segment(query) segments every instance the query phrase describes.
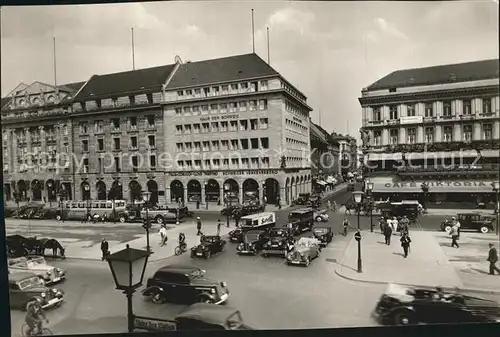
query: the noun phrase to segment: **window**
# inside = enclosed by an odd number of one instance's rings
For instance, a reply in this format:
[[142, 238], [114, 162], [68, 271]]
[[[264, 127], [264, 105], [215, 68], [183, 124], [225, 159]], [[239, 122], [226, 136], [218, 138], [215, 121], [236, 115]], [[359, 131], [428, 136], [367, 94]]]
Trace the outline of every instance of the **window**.
[[201, 142], [194, 142], [194, 148], [195, 152], [200, 152], [201, 150]]
[[453, 130], [452, 126], [445, 126], [443, 129], [443, 141], [448, 142], [454, 141], [453, 140]]
[[257, 130], [258, 128], [258, 119], [251, 119], [250, 122], [250, 126], [251, 130]]
[[380, 107], [377, 107], [373, 108], [373, 121], [381, 121], [381, 109]]
[[237, 158], [232, 158], [231, 161], [231, 166], [234, 167], [238, 167], [239, 165], [239, 159]]
[[192, 143], [188, 142], [184, 144], [186, 145], [185, 146], [186, 152], [192, 152]]
[[240, 120], [240, 126], [239, 130], [242, 131], [246, 131], [248, 128], [248, 121], [246, 120]]
[[179, 108], [175, 108], [176, 117], [177, 116], [181, 116], [182, 114], [182, 108], [178, 107]]
[[408, 128], [407, 131], [407, 143], [410, 144], [415, 144], [416, 142], [416, 128]]
[[88, 173], [89, 171], [89, 160], [88, 158], [84, 158], [83, 163], [83, 165], [84, 173]]
[[254, 168], [258, 168], [259, 164], [259, 158], [251, 158], [251, 167]]
[[113, 127], [113, 131], [119, 131], [120, 129], [120, 119], [113, 119], [112, 121]]
[[211, 104], [210, 107], [210, 112], [216, 114], [214, 113], [218, 113], [218, 104]]
[[67, 125], [64, 125], [63, 133], [65, 136], [69, 135], [69, 129]]
[[238, 121], [230, 121], [230, 131], [237, 131], [238, 127]]
[[104, 141], [103, 139], [99, 139], [97, 140], [98, 144], [98, 151], [104, 151]]
[[87, 152], [89, 151], [88, 142], [88, 140], [82, 140], [82, 151]]
[[131, 138], [130, 136], [130, 143], [131, 149], [137, 149], [138, 145], [137, 137], [136, 136], [132, 136]]
[[191, 96], [192, 95], [192, 91], [193, 90], [190, 89], [186, 90], [186, 94], [187, 96]]
[[249, 166], [249, 162], [248, 158], [242, 158], [241, 160], [242, 168], [248, 168]]
[[257, 108], [257, 101], [255, 100], [251, 100], [249, 103], [249, 110], [251, 111], [255, 111]]
[[259, 139], [257, 138], [252, 138], [251, 137], [250, 142], [251, 149], [258, 149], [259, 147]]
[[212, 151], [218, 151], [219, 149], [219, 141], [212, 141]]
[[434, 128], [432, 127], [426, 127], [425, 130], [425, 142], [428, 143], [433, 143], [434, 141]]
[[244, 89], [248, 89], [249, 86], [248, 83], [244, 82], [245, 83], [241, 83], [241, 88]]
[[103, 171], [103, 162], [102, 158], [98, 158], [98, 173], [102, 173]]
[[[483, 138], [486, 140], [491, 140], [493, 135], [493, 128], [492, 124], [484, 124], [482, 125], [483, 131]], [[484, 108], [484, 104], [483, 107]], [[482, 110], [484, 111], [484, 109]]]
[[150, 168], [151, 170], [155, 170], [156, 166], [156, 155], [150, 155]]
[[211, 132], [218, 132], [218, 122], [212, 122], [211, 125]]
[[398, 111], [397, 106], [391, 106], [390, 109], [390, 120], [397, 120], [398, 118]]
[[176, 143], [176, 151], [179, 152], [183, 152], [184, 148], [184, 144], [182, 143]]
[[202, 150], [205, 151], [210, 151], [210, 142], [208, 141], [203, 141], [202, 143], [203, 147]]
[[154, 128], [155, 126], [155, 116], [153, 115], [149, 115], [151, 116], [147, 116], [147, 121], [148, 125], [150, 128]]
[[222, 140], [221, 143], [221, 149], [224, 150], [228, 150], [229, 148], [229, 141], [227, 140]]
[[230, 141], [231, 143], [231, 150], [239, 150], [239, 143], [237, 139], [234, 139]]
[[224, 121], [220, 123], [221, 126], [220, 131], [223, 132], [227, 132], [228, 130], [228, 125], [229, 125], [227, 121]]
[[209, 128], [210, 124], [208, 123], [202, 123], [202, 133], [207, 133], [209, 132]]
[[212, 91], [214, 95], [218, 95], [219, 93], [219, 87], [217, 86], [213, 87], [212, 86]]
[[211, 162], [208, 158], [207, 160], [204, 160], [204, 168], [206, 169], [210, 169], [211, 167]]
[[443, 116], [451, 116], [452, 114], [452, 102], [450, 101], [444, 101], [443, 104]]
[[425, 103], [425, 117], [433, 117], [434, 115], [434, 110], [433, 103]]
[[221, 86], [222, 92], [223, 94], [227, 94], [228, 92], [228, 85], [223, 85]]
[[203, 88], [204, 94], [206, 97], [210, 96], [210, 88]]
[[131, 157], [132, 161], [131, 163], [132, 169], [133, 172], [137, 172], [138, 170], [138, 157], [135, 155]]
[[267, 108], [267, 99], [261, 99], [263, 100], [259, 100], [259, 110], [266, 110]]
[[176, 125], [176, 135], [178, 135], [182, 134], [183, 130], [183, 129], [182, 125]]
[[416, 105], [414, 104], [408, 104], [407, 107], [407, 115], [408, 117], [415, 116], [416, 116]]
[[267, 129], [268, 127], [268, 118], [260, 118], [259, 123], [259, 128], [262, 129]]
[[201, 94], [201, 89], [195, 89], [194, 92], [195, 96], [198, 96], [198, 98]]
[[390, 132], [390, 143], [391, 145], [395, 145], [398, 144], [399, 133], [397, 129], [391, 129]]
[[153, 135], [148, 135], [148, 144], [149, 148], [154, 148], [156, 147], [155, 140], [155, 136]]
[[238, 91], [238, 84], [231, 84], [231, 91]]
[[194, 160], [194, 168], [197, 169], [201, 169], [201, 160]]
[[260, 139], [261, 143], [261, 148], [265, 149], [269, 149], [269, 138], [265, 137], [267, 138], [262, 138]]
[[114, 149], [116, 150], [120, 150], [120, 138], [116, 138], [112, 139], [114, 140]]
[[203, 115], [208, 114], [209, 107], [207, 106], [209, 105], [202, 105], [201, 108], [201, 114]]
[[190, 106], [187, 106], [183, 107], [183, 110], [184, 114], [190, 114], [191, 112], [191, 108]]
[[472, 125], [464, 125], [463, 128], [463, 140], [466, 141], [472, 141], [472, 129], [473, 131]]
[[377, 130], [373, 132], [374, 137], [373, 138], [373, 144], [374, 146], [378, 146], [382, 145], [382, 132], [379, 130]]
[[263, 158], [262, 159], [262, 167], [265, 168], [269, 168], [269, 158], [265, 157]]
[[472, 112], [472, 104], [471, 100], [463, 100], [463, 114], [466, 115], [470, 115]]
[[88, 133], [88, 123], [82, 123], [80, 126], [80, 132], [84, 134]]
[[236, 112], [237, 104], [238, 103], [233, 102], [231, 103], [229, 103], [229, 111], [232, 112]]
[[191, 110], [192, 110], [192, 115], [199, 115], [200, 113], [200, 107], [198, 106], [193, 106]]
[[240, 141], [241, 145], [241, 149], [246, 150], [250, 149], [249, 148], [249, 144], [248, 139], [241, 139]]
[[225, 103], [221, 103], [220, 106], [220, 113], [226, 113], [227, 111], [227, 104]]
[[242, 112], [247, 110], [247, 102], [245, 101], [241, 101], [243, 102], [239, 102], [239, 111]]
[[263, 90], [267, 90], [268, 86], [268, 81], [266, 80], [264, 80], [260, 82], [260, 89]]
[[184, 93], [181, 89], [181, 91], [177, 91], [177, 95], [180, 97], [181, 97], [185, 94]]
[[116, 172], [121, 172], [120, 161], [120, 157], [114, 157], [115, 171]]
[[[492, 103], [491, 98], [484, 98], [482, 101], [482, 113], [487, 114], [491, 113], [492, 111]], [[488, 139], [490, 139], [489, 137]]]
[[129, 121], [131, 129], [136, 129], [137, 127], [137, 117], [130, 117]]
[[187, 134], [191, 134], [191, 125], [187, 124], [189, 125], [184, 125], [184, 133]]

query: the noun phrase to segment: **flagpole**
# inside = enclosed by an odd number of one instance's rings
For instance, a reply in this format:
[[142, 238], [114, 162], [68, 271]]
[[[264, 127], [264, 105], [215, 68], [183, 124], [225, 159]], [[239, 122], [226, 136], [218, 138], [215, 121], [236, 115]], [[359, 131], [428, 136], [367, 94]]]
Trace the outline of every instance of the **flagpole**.
[[254, 9], [251, 10], [252, 16], [252, 41], [253, 49], [253, 53], [255, 53], [255, 40], [254, 23]]
[[131, 28], [131, 33], [132, 49], [132, 56], [133, 70], [135, 70], [135, 51], [134, 34], [134, 28]]
[[56, 51], [56, 39], [57, 38], [53, 37], [53, 62], [54, 80], [54, 86], [57, 86], [57, 74]]
[[265, 28], [267, 29], [267, 51], [268, 63], [270, 66], [270, 46], [269, 31], [269, 27]]

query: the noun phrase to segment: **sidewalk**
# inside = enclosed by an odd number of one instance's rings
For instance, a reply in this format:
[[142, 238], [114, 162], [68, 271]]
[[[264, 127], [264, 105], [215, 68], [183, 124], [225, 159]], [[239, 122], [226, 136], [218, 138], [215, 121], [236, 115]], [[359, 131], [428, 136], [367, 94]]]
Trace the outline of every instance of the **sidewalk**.
[[451, 248], [451, 237], [447, 233], [439, 232], [434, 232], [433, 236], [446, 255], [450, 263], [454, 268], [457, 274], [461, 279], [465, 287], [477, 287], [478, 285], [482, 288], [500, 292], [500, 275], [493, 276], [489, 275], [489, 263], [486, 261], [489, 249], [488, 244], [492, 243], [498, 248], [499, 237], [493, 233], [484, 234], [471, 232], [462, 232], [459, 241], [460, 248]]
[[[194, 220], [182, 223], [178, 226], [174, 225], [167, 225], [168, 233], [168, 243], [163, 247], [159, 246], [159, 230], [160, 226], [155, 224], [150, 231], [150, 244], [151, 248], [154, 253], [149, 260], [151, 262], [162, 260], [175, 255], [174, 250], [178, 243], [178, 235], [182, 232], [185, 234], [188, 250], [199, 243], [200, 237], [196, 235], [197, 231]], [[65, 247], [68, 253], [66, 257], [76, 259], [101, 260], [101, 256], [100, 243], [89, 246], [85, 246], [80, 242], [73, 244], [69, 244]], [[125, 249], [127, 244], [132, 248], [145, 250], [147, 247], [147, 242], [146, 235], [141, 235], [136, 239], [122, 243], [109, 239], [109, 248], [111, 253]], [[216, 235], [216, 230], [217, 222], [203, 222], [202, 232], [208, 235]], [[234, 224], [229, 228], [223, 223], [221, 229], [221, 236], [225, 236], [230, 231], [234, 229]]]
[[[444, 216], [442, 217], [449, 216], [447, 217], [456, 216], [460, 213], [477, 213], [483, 215], [492, 216], [496, 216], [493, 211], [494, 210], [474, 209], [427, 209], [427, 214], [422, 216]], [[342, 206], [339, 208], [339, 212], [345, 212], [345, 206]], [[373, 214], [379, 214], [379, 212], [374, 211]], [[352, 210], [352, 214], [356, 213]]]

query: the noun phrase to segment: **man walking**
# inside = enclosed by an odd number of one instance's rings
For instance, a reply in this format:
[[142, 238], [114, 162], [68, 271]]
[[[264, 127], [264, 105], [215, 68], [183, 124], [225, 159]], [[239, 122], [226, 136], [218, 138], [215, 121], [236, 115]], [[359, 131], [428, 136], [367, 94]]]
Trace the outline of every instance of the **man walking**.
[[407, 258], [409, 251], [411, 240], [408, 234], [404, 232], [400, 240], [401, 241], [401, 245], [403, 249], [404, 253], [404, 257]]
[[385, 220], [382, 216], [379, 220], [379, 223], [381, 234], [386, 235], [384, 234], [385, 226]]
[[384, 229], [385, 243], [388, 245], [390, 245], [392, 233], [392, 226], [387, 225]]
[[217, 236], [220, 236], [220, 232], [222, 224], [221, 223], [220, 219], [219, 218], [217, 225]]
[[500, 274], [500, 267], [499, 269], [496, 265], [496, 262], [498, 262], [498, 254], [496, 249], [492, 243], [490, 243], [489, 246], [489, 252], [487, 261], [490, 263], [489, 270], [489, 274], [493, 276], [495, 271]]
[[159, 232], [161, 241], [160, 242], [160, 246], [164, 246], [166, 243], [168, 239], [167, 236], [167, 231], [164, 225], [162, 225]]
[[459, 236], [458, 227], [455, 223], [451, 228], [450, 233], [452, 240], [451, 247], [454, 247], [459, 248], [458, 242], [457, 241]]
[[200, 217], [197, 217], [197, 235], [202, 235], [201, 229], [202, 227], [202, 223]]
[[103, 238], [101, 242], [101, 246], [100, 247], [102, 254], [102, 261], [104, 261], [109, 253], [109, 244], [105, 238]]
[[331, 209], [331, 202], [329, 199], [327, 202], [327, 208], [329, 212]]

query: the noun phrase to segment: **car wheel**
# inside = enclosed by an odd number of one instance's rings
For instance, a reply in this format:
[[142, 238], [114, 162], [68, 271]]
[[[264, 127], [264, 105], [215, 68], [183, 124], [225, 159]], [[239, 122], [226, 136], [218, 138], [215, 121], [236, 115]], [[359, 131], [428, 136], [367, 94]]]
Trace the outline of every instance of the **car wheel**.
[[212, 252], [208, 251], [204, 254], [205, 258], [206, 259], [210, 259], [211, 255], [211, 253]]
[[305, 265], [306, 267], [310, 265], [310, 257], [307, 257], [305, 263]]
[[318, 216], [316, 218], [316, 222], [322, 222], [323, 221], [322, 217]]
[[398, 311], [393, 315], [394, 325], [409, 325], [414, 324], [414, 319], [413, 315], [410, 311], [404, 310], [400, 310], [402, 311]]
[[480, 232], [484, 234], [488, 233], [489, 232], [489, 228], [485, 226], [483, 226], [480, 228]]
[[174, 253], [176, 256], [181, 255], [181, 249], [180, 247], [176, 247], [174, 251]]
[[120, 216], [119, 220], [121, 223], [125, 223], [126, 222], [126, 218], [124, 216]]
[[450, 225], [446, 225], [444, 228], [444, 231], [448, 233], [451, 231], [452, 227]]
[[150, 296], [151, 300], [154, 304], [162, 304], [166, 302], [165, 296], [161, 292], [157, 291]]
[[156, 219], [156, 222], [159, 224], [163, 224], [164, 220], [162, 216], [158, 216]]

